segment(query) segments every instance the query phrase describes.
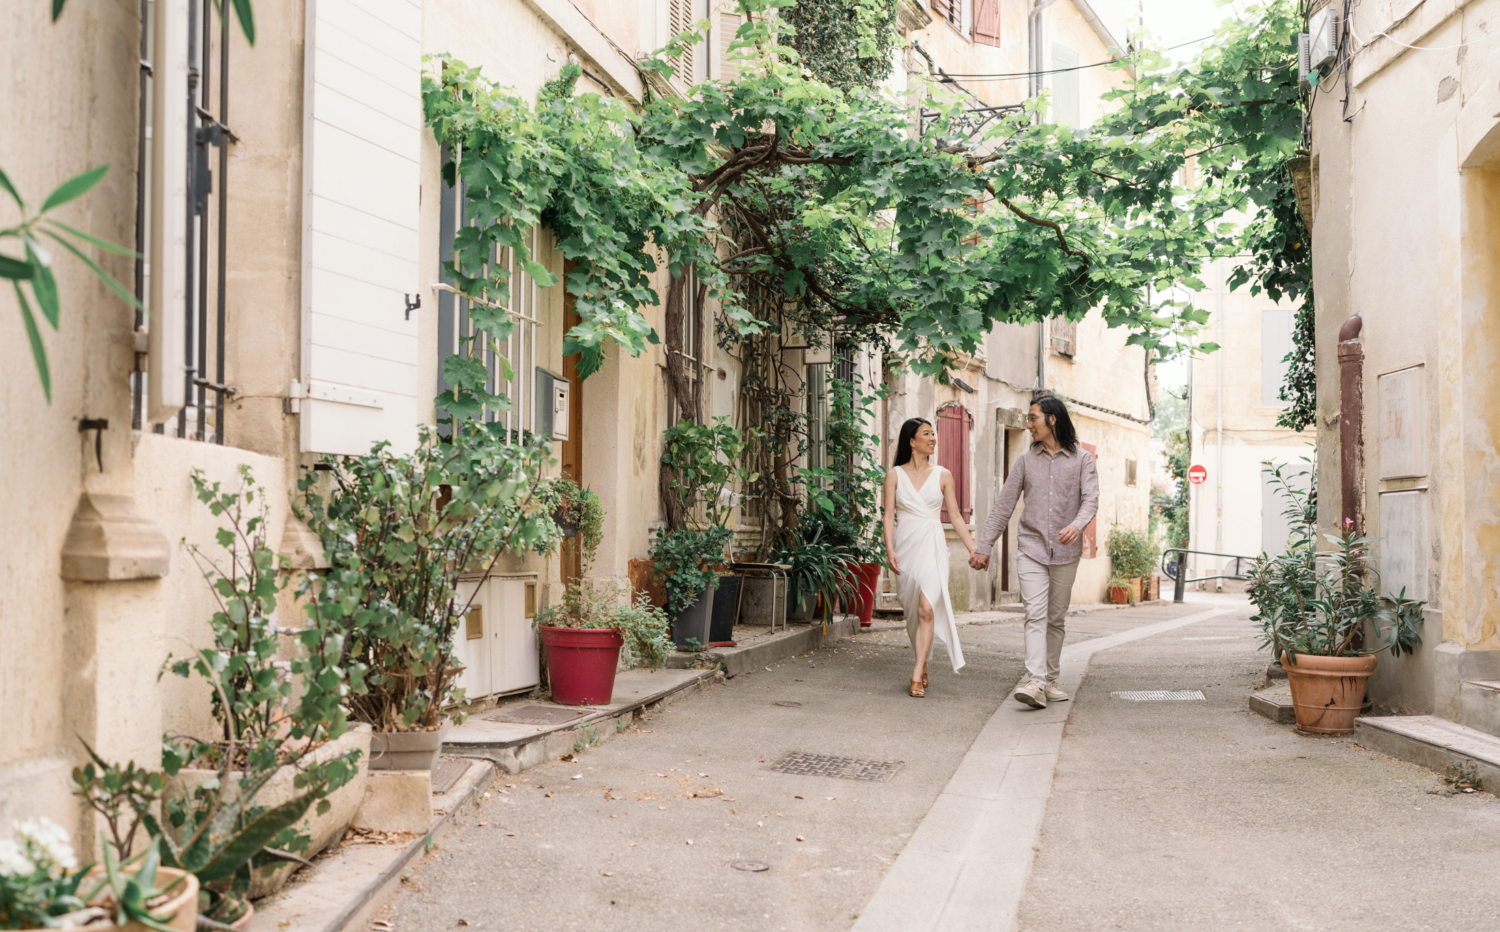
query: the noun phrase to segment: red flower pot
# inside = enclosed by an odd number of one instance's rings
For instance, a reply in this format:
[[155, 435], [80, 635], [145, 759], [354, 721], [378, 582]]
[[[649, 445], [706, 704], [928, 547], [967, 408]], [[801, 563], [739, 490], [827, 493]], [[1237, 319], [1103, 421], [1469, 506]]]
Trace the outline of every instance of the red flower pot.
[[855, 606], [861, 626], [871, 626], [873, 611], [876, 603], [878, 583], [882, 567], [880, 563], [863, 563], [855, 565], [855, 572], [859, 580], [859, 588]]
[[591, 629], [567, 628], [539, 625], [540, 640], [546, 648], [546, 662], [553, 700], [563, 705], [601, 705], [611, 701], [619, 655], [624, 638], [617, 629]]

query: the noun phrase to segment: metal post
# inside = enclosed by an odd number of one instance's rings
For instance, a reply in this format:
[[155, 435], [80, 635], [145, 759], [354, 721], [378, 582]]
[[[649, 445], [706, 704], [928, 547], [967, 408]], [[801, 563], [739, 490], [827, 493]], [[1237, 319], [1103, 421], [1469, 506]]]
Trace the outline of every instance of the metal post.
[[1174, 595], [1173, 599], [1174, 603], [1183, 603], [1185, 591], [1185, 562], [1186, 554], [1179, 550], [1174, 579]]

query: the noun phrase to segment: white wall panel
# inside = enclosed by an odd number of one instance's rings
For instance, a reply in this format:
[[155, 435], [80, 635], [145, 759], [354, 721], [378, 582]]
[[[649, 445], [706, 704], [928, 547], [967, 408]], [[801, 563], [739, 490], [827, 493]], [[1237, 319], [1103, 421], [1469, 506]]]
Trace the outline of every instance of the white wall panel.
[[304, 112], [304, 222], [302, 379], [310, 396], [301, 404], [301, 447], [308, 452], [363, 453], [378, 440], [389, 440], [397, 451], [411, 450], [416, 440], [417, 318], [407, 319], [404, 296], [421, 294], [416, 264], [419, 223], [421, 5], [406, 0], [308, 0]]

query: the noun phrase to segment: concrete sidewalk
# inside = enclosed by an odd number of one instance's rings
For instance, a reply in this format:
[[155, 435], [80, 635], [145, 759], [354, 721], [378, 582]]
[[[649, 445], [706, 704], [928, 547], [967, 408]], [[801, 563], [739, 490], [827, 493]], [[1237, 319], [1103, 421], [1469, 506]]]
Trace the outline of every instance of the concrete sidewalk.
[[[1439, 774], [1362, 749], [1351, 739], [1301, 736], [1248, 710], [1245, 697], [1258, 686], [1267, 661], [1245, 610], [1095, 654], [1069, 720], [1017, 927], [1024, 932], [1075, 932], [1079, 930], [1411, 930], [1489, 930], [1500, 928], [1500, 887], [1493, 882], [1500, 859], [1500, 801], [1488, 794], [1447, 796]], [[1112, 692], [1197, 689], [1203, 701], [1124, 701]]]

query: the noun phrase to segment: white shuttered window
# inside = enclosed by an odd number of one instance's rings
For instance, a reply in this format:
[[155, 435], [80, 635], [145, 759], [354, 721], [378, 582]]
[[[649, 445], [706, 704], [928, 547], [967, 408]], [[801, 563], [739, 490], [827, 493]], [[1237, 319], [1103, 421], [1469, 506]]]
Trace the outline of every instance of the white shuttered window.
[[367, 453], [374, 442], [388, 439], [397, 453], [411, 450], [417, 437], [416, 377], [418, 350], [416, 315], [406, 311], [406, 295], [418, 296], [419, 160], [422, 126], [420, 94], [422, 0], [308, 0], [304, 118], [303, 275], [301, 445], [307, 453]]

